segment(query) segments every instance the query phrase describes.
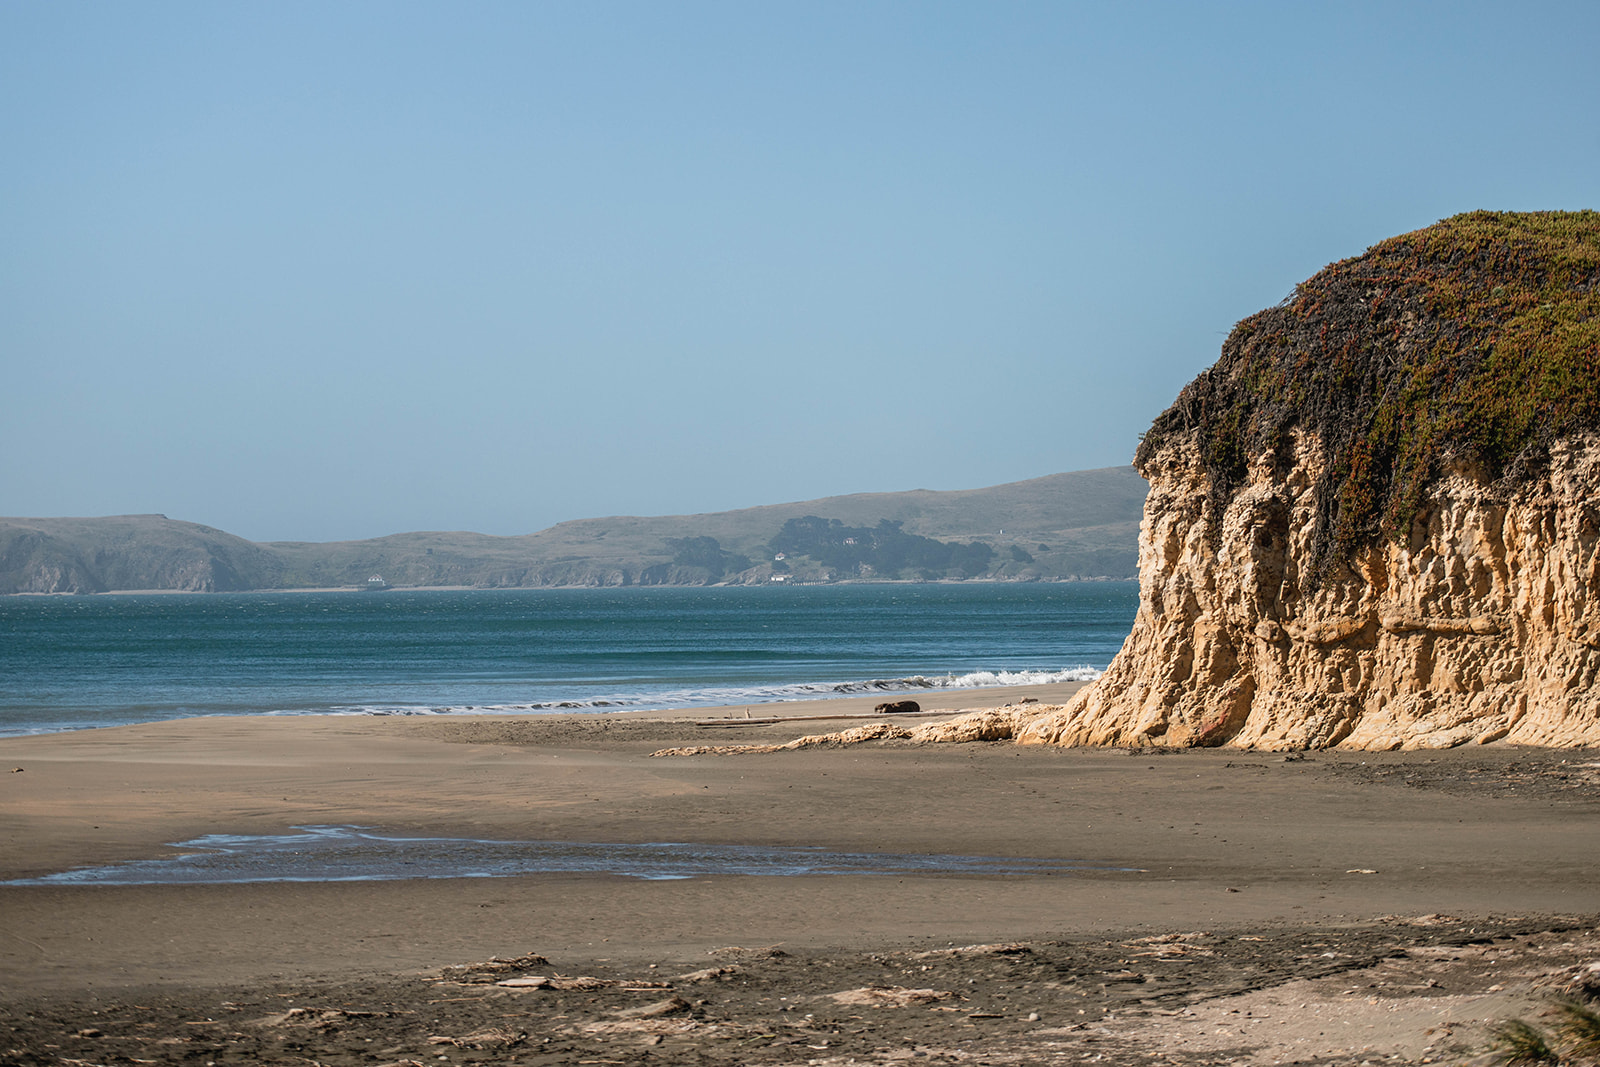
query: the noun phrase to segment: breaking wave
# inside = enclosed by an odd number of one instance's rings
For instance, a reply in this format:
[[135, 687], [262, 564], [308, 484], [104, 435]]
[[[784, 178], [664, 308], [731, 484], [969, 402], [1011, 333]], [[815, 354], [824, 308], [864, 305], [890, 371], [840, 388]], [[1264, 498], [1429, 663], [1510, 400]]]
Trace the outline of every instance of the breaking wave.
[[[687, 688], [570, 699], [477, 705], [346, 705], [323, 709], [316, 713], [380, 715], [445, 715], [546, 713], [550, 714], [639, 710], [662, 710], [839, 698], [857, 695], [1040, 685], [1093, 681], [1103, 673], [1095, 667], [1084, 666], [1052, 671], [976, 671], [955, 675], [915, 675], [894, 678], [731, 687]], [[280, 711], [275, 714], [305, 714], [301, 711]]]

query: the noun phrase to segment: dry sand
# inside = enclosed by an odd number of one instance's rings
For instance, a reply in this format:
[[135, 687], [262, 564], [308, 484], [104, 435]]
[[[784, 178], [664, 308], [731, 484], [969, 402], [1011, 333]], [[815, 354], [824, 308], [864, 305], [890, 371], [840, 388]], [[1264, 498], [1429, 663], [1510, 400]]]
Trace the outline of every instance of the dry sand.
[[[270, 718], [193, 720], [1, 741], [0, 774], [0, 880], [170, 853], [169, 843], [209, 833], [280, 833], [300, 824], [354, 823], [410, 833], [518, 840], [808, 845], [843, 850], [1064, 858], [1138, 871], [1023, 877], [950, 876], [709, 877], [663, 882], [573, 874], [508, 878], [165, 887], [0, 887], [0, 1062], [430, 1062], [878, 1063], [913, 1060], [1009, 1063], [1146, 1062], [1432, 1059], [1482, 1040], [1481, 1020], [1530, 1009], [1573, 968], [1600, 957], [1600, 753], [1499, 748], [1394, 754], [1095, 750], [893, 743], [736, 757], [651, 758], [670, 744], [776, 741], [852, 724], [846, 720], [707, 728], [693, 720], [744, 718], [743, 707], [671, 715], [498, 718]], [[541, 954], [500, 974], [609, 979], [589, 989], [436, 983], [445, 964]], [[914, 697], [983, 707], [1026, 696], [1059, 700], [1066, 687]], [[784, 705], [785, 713], [861, 715], [883, 697]], [[879, 986], [931, 993], [858, 993]], [[731, 967], [700, 979], [666, 977]]]

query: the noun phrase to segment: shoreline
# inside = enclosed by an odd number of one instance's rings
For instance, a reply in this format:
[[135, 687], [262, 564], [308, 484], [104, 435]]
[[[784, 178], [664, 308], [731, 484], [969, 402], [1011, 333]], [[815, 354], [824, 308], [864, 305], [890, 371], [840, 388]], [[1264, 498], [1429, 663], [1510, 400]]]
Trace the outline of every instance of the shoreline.
[[758, 703], [715, 705], [695, 708], [599, 710], [592, 714], [625, 719], [656, 719], [668, 721], [738, 719], [747, 711], [755, 718], [770, 717], [766, 714], [757, 714], [757, 709], [770, 709], [783, 717], [808, 718], [854, 717], [871, 713], [877, 704], [908, 699], [918, 702], [923, 714], [946, 713], [953, 715], [967, 711], [1018, 703], [1062, 704], [1091, 681], [1071, 681], [1025, 685], [898, 690], [888, 689], [871, 693], [802, 699], [795, 698]]
[[192, 590], [165, 588], [100, 590], [89, 592], [45, 592], [23, 591], [0, 593], [0, 597], [56, 597], [146, 595], [244, 595], [294, 593], [395, 592], [456, 592], [467, 591], [504, 592], [534, 590], [586, 590], [724, 588], [807, 587], [869, 585], [1055, 584], [1138, 582], [1137, 574], [1124, 577], [1067, 575], [1061, 576], [1015, 578], [995, 577], [984, 578], [908, 579], [874, 579], [858, 578], [823, 581], [688, 584], [670, 583], [655, 585], [598, 586], [594, 585], [475, 586], [471, 585], [434, 585], [420, 586], [388, 585], [377, 591], [358, 585], [323, 587], [273, 587], [227, 590]]
[[586, 710], [563, 708], [533, 710], [437, 711], [427, 710], [224, 713], [131, 723], [68, 727], [24, 733], [0, 733], [0, 741], [152, 725], [161, 722], [266, 719], [408, 719], [450, 721], [506, 718], [549, 719], [658, 719], [668, 721], [722, 718], [766, 718], [774, 714], [798, 718], [868, 717], [879, 702], [915, 699], [928, 715], [991, 707], [1010, 702], [1062, 703], [1090, 681], [1072, 681], [1020, 685], [893, 689], [838, 696], [790, 697], [771, 701], [669, 708], [595, 706]]
[[[1401, 985], [1440, 981], [1445, 992], [1516, 1008], [1533, 988], [1439, 970], [1449, 959], [1394, 947], [1472, 941], [1481, 925], [1528, 975], [1590, 944], [1600, 959], [1600, 752], [1495, 747], [1435, 752], [1274, 754], [1233, 750], [1128, 750], [888, 743], [736, 756], [652, 757], [661, 748], [700, 740], [778, 742], [818, 731], [813, 722], [885, 699], [878, 695], [760, 706], [807, 711], [793, 722], [697, 728], [692, 719], [738, 719], [745, 706], [663, 713], [449, 717], [313, 716], [198, 719], [0, 739], [0, 879], [171, 854], [170, 844], [210, 833], [277, 834], [299, 825], [358, 824], [411, 835], [548, 841], [799, 846], [843, 851], [1044, 857], [1135, 869], [1054, 876], [923, 875], [766, 877], [714, 875], [669, 882], [580, 874], [386, 881], [137, 886], [0, 886], [0, 1008], [109, 1035], [110, 1004], [144, 1004], [179, 1046], [138, 1045], [137, 1059], [177, 1063], [199, 1040], [186, 1024], [242, 1004], [388, 1006], [393, 1022], [460, 1037], [470, 1011], [525, 1013], [529, 1056], [549, 1039], [575, 1058], [635, 1054], [645, 1039], [675, 1062], [794, 1063], [782, 1040], [723, 1046], [704, 1026], [753, 1035], [790, 1033], [775, 1000], [876, 985], [967, 990], [963, 999], [895, 1009], [835, 1009], [812, 998], [804, 1009], [837, 1031], [809, 1042], [853, 1051], [838, 1064], [889, 1062], [850, 1032], [866, 1027], [893, 1047], [1031, 1048], [1021, 1062], [1081, 1059], [1086, 1030], [1044, 1035], [1088, 1012], [1133, 1049], [1167, 1048], [1182, 1019], [1167, 1019], [1168, 1037], [1118, 1029], [1177, 1005], [1200, 1013], [1306, 982], [1328, 985], [1294, 995], [1345, 1010], [1351, 983], [1376, 990], [1373, 1020], [1397, 1018]], [[705, 985], [677, 982], [686, 1037], [644, 1030], [587, 1030], [646, 1000], [619, 991], [506, 1002], [416, 978], [448, 965], [530, 953], [550, 959], [530, 974], [670, 976], [731, 962], [741, 968]], [[425, 1035], [393, 1036], [376, 1021], [288, 1033], [318, 1062], [368, 1062], [334, 1048], [345, 1029], [403, 1049], [383, 1062], [438, 1057]], [[967, 709], [1033, 694], [1023, 688], [939, 692]], [[39, 1037], [95, 1063], [94, 1038]], [[1015, 942], [1024, 948], [914, 959], [911, 954]], [[296, 1062], [282, 1044], [251, 1048], [249, 1062]], [[1410, 1016], [1394, 1047], [1421, 1051], [1423, 1026]], [[1235, 981], [1237, 952], [1260, 954], [1249, 982]], [[1194, 951], [1168, 965], [1150, 945], [1187, 945]], [[1486, 1012], [1440, 995], [1438, 1012]], [[218, 1034], [212, 1060], [244, 1039]], [[1473, 953], [1473, 975], [1500, 973]]]

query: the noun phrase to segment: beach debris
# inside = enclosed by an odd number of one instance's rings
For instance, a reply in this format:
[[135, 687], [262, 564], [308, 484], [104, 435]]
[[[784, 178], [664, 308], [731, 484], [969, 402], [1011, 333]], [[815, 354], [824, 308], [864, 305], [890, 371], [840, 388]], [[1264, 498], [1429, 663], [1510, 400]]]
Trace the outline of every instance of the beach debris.
[[428, 1037], [428, 1043], [435, 1046], [446, 1045], [462, 1048], [485, 1049], [508, 1047], [520, 1043], [527, 1036], [522, 1032], [500, 1027], [488, 1027], [460, 1037], [452, 1037], [440, 1035]]
[[781, 942], [774, 945], [751, 949], [741, 946], [725, 946], [708, 950], [708, 955], [717, 956], [732, 956], [756, 959], [775, 959], [784, 958], [789, 955], [780, 948]]
[[784, 746], [772, 745], [733, 745], [729, 746], [685, 746], [659, 750], [650, 753], [650, 757], [673, 757], [707, 755], [725, 755], [764, 754], [779, 751]]
[[1025, 708], [1011, 706], [973, 711], [953, 719], [942, 722], [926, 724], [914, 730], [908, 739], [914, 743], [966, 743], [1014, 740], [1025, 726], [1038, 716], [1061, 708], [1053, 705], [1030, 705]]
[[917, 961], [937, 959], [1007, 956], [1012, 957], [1030, 954], [1035, 950], [1029, 945], [1022, 942], [1003, 942], [971, 945], [912, 953], [909, 958]]
[[[740, 720], [737, 716], [695, 721], [693, 725], [703, 728], [766, 726], [794, 722], [815, 722], [864, 719], [877, 720], [881, 713], [815, 714], [751, 718], [746, 708], [746, 717]], [[930, 716], [961, 714], [958, 709], [931, 709], [898, 713], [903, 715]]]
[[525, 976], [501, 980], [494, 983], [496, 987], [515, 989], [549, 989], [561, 991], [591, 991], [605, 989], [616, 989], [640, 992], [672, 989], [671, 983], [628, 979], [605, 979], [588, 976]]
[[1375, 875], [1379, 873], [1376, 869], [1357, 868], [1355, 869], [1348, 869], [1345, 873], [1349, 874], [1370, 875]]
[[1132, 952], [1130, 956], [1170, 961], [1215, 956], [1215, 951], [1194, 943], [1212, 936], [1205, 932], [1189, 932], [1154, 936], [1129, 940], [1122, 943], [1129, 948], [1138, 947], [1140, 951]]
[[744, 973], [744, 969], [737, 965], [725, 965], [688, 972], [674, 977], [673, 981], [681, 983], [696, 983], [714, 980], [725, 980], [734, 976]]
[[678, 1016], [643, 1019], [628, 1019], [597, 1021], [564, 1028], [563, 1032], [570, 1034], [597, 1035], [639, 1035], [648, 1046], [659, 1044], [662, 1037], [694, 1034], [699, 1037], [733, 1036], [738, 1030], [730, 1027], [705, 1023], [694, 1018]]
[[21, 767], [14, 767], [10, 773], [24, 773], [25, 768]]
[[648, 1019], [683, 1013], [691, 1010], [691, 1004], [677, 994], [665, 999], [649, 1004], [613, 1012], [614, 1016], [619, 1019]]
[[954, 998], [956, 993], [929, 988], [915, 989], [897, 986], [880, 986], [874, 985], [826, 994], [827, 998], [842, 1006], [859, 1006], [885, 1008], [895, 1008], [934, 1003]]
[[499, 978], [513, 973], [549, 965], [549, 960], [535, 953], [529, 953], [522, 956], [510, 958], [496, 956], [486, 961], [445, 966], [439, 974], [439, 979], [465, 984], [487, 984], [496, 982]]
[[783, 744], [758, 744], [715, 746], [690, 746], [666, 749], [651, 753], [651, 757], [742, 754], [763, 754], [814, 747], [833, 747], [861, 743], [865, 741], [908, 738], [912, 732], [894, 724], [880, 722], [831, 734], [806, 735]]
[[282, 1013], [275, 1014], [253, 1021], [252, 1025], [264, 1027], [281, 1027], [286, 1026], [326, 1030], [350, 1019], [370, 1019], [394, 1017], [397, 1013], [389, 1011], [369, 1011], [329, 1008], [293, 1007]]
[[913, 700], [900, 700], [898, 701], [884, 702], [875, 706], [874, 712], [878, 714], [907, 714], [921, 712], [920, 704]]
[[765, 754], [816, 747], [839, 747], [875, 741], [902, 740], [914, 743], [962, 743], [1012, 740], [1036, 716], [1059, 708], [1053, 705], [1030, 705], [1025, 708], [1009, 706], [968, 712], [948, 720], [926, 724], [910, 729], [885, 721], [834, 733], [803, 736], [782, 744], [760, 744], [676, 747], [652, 752], [651, 757]]
[[1137, 945], [1161, 945], [1174, 944], [1199, 940], [1211, 937], [1210, 933], [1206, 931], [1192, 931], [1192, 932], [1155, 935], [1128, 940], [1123, 943], [1130, 946]]

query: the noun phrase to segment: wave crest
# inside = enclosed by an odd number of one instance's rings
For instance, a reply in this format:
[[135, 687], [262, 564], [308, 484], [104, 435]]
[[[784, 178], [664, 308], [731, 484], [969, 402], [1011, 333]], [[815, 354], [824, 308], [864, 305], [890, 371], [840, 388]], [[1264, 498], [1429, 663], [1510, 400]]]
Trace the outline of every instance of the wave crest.
[[[599, 697], [485, 705], [419, 706], [411, 705], [342, 705], [320, 711], [325, 714], [398, 715], [474, 715], [589, 712], [632, 710], [669, 710], [836, 698], [865, 694], [911, 693], [927, 690], [953, 690], [1055, 684], [1095, 680], [1103, 673], [1095, 667], [1082, 666], [1059, 670], [977, 671], [939, 676], [917, 675], [892, 678], [738, 687], [713, 687], [608, 695]], [[284, 711], [277, 714], [308, 713]]]

